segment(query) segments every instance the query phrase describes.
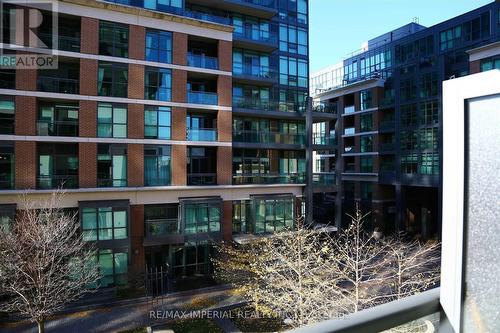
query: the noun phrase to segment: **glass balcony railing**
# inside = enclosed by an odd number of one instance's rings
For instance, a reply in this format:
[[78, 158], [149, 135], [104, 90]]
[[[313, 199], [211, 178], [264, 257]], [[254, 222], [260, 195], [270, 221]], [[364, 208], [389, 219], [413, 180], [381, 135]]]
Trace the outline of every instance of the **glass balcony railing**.
[[217, 183], [217, 174], [215, 173], [190, 173], [192, 174], [188, 174], [188, 185], [197, 186], [216, 185]]
[[322, 134], [316, 133], [314, 134], [313, 135], [313, 144], [316, 145], [335, 145], [336, 143], [336, 138], [333, 134], [333, 136], [326, 134]]
[[217, 105], [218, 103], [218, 97], [217, 93], [204, 92], [194, 91], [188, 91], [187, 95], [188, 99], [188, 103], [196, 104]]
[[54, 175], [50, 176], [39, 176], [37, 180], [37, 189], [46, 189], [67, 188], [65, 189], [74, 188], [78, 188], [78, 175]]
[[217, 141], [217, 129], [194, 129], [188, 128], [187, 131], [187, 140], [190, 141]]
[[355, 106], [353, 105], [351, 106], [346, 106], [344, 109], [344, 114], [348, 114], [356, 112], [355, 111]]
[[353, 135], [357, 132], [356, 131], [354, 127], [348, 127], [350, 128], [345, 128], [344, 131], [344, 135]]
[[184, 16], [196, 19], [201, 20], [212, 22], [220, 24], [229, 25], [231, 24], [231, 21], [229, 17], [219, 16], [211, 14], [195, 11], [185, 10], [184, 12]]
[[314, 185], [323, 186], [331, 186], [336, 185], [336, 174], [334, 173], [316, 173], [314, 174], [313, 175], [313, 183]]
[[249, 3], [249, 4], [261, 6], [269, 8], [275, 8], [275, 0], [235, 0], [236, 2]]
[[73, 137], [78, 136], [79, 130], [78, 121], [55, 121], [37, 120], [37, 134], [41, 136], [69, 136]]
[[233, 184], [237, 185], [254, 184], [301, 184], [305, 183], [305, 173], [287, 174], [281, 174], [269, 173], [267, 174], [237, 174], [233, 175]]
[[319, 103], [313, 106], [313, 112], [328, 113], [333, 114], [337, 114], [338, 112], [338, 103], [337, 103], [321, 102], [323, 103]]
[[306, 136], [303, 134], [290, 133], [272, 132], [261, 131], [247, 130], [233, 130], [233, 141], [236, 142], [261, 143], [266, 144], [287, 144], [300, 145], [305, 144]]
[[193, 67], [203, 68], [210, 69], [214, 69], [214, 70], [218, 69], [218, 59], [219, 58], [202, 55], [200, 55], [189, 53], [187, 55], [187, 65]]
[[52, 77], [40, 76], [37, 81], [38, 86], [38, 90], [45, 92], [52, 92], [70, 94], [79, 94], [79, 79], [68, 79]]
[[274, 110], [276, 107], [276, 103], [270, 101], [265, 99], [252, 98], [235, 96], [234, 98], [233, 96], [233, 107], [236, 108], [252, 109], [263, 110]]
[[239, 75], [256, 77], [261, 78], [272, 79], [274, 80], [278, 78], [277, 72], [272, 70], [267, 66], [252, 66], [248, 65], [240, 66], [234, 65], [233, 68], [233, 74], [235, 75]]
[[234, 34], [235, 38], [246, 39], [261, 42], [273, 44], [277, 44], [278, 39], [276, 35], [274, 33], [267, 31], [262, 31], [258, 29], [246, 28], [248, 29], [244, 29], [241, 31], [235, 31]]
[[146, 238], [159, 237], [173, 234], [177, 234], [180, 232], [179, 219], [152, 219], [145, 221], [146, 233]]

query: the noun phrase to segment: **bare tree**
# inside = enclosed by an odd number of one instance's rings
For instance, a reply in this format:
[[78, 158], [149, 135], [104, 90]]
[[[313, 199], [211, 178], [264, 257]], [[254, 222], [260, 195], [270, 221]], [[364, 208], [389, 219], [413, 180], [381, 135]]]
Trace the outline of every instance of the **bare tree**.
[[336, 286], [331, 282], [331, 267], [332, 263], [330, 254], [332, 250], [331, 239], [328, 235], [320, 230], [311, 230], [304, 227], [301, 219], [296, 219], [296, 230], [280, 232], [268, 237], [263, 237], [251, 243], [243, 245], [227, 244], [219, 247], [219, 254], [214, 260], [216, 276], [231, 283], [243, 293], [252, 303], [258, 311], [267, 315], [275, 315], [287, 318], [290, 325], [296, 327], [323, 320], [335, 316], [336, 307], [331, 307], [338, 299]]
[[27, 317], [32, 321], [37, 323], [40, 332], [44, 332], [46, 319], [58, 311], [62, 310], [65, 304], [78, 299], [85, 293], [92, 290], [97, 284], [99, 275], [94, 248], [84, 241], [80, 232], [78, 223], [75, 215], [69, 215], [61, 208], [62, 192], [52, 193], [49, 199], [42, 202], [37, 202], [24, 195], [21, 199], [23, 210], [18, 212], [11, 226], [0, 228], [0, 293], [6, 294], [6, 301], [0, 305], [0, 310], [17, 313]]
[[291, 319], [291, 324], [296, 327], [334, 317], [339, 317], [396, 299], [409, 296], [432, 287], [438, 283], [439, 275], [439, 246], [438, 242], [422, 244], [415, 241], [410, 241], [400, 235], [393, 237], [380, 238], [366, 231], [364, 220], [367, 216], [357, 209], [351, 217], [351, 223], [332, 237], [327, 233], [306, 228], [298, 221], [296, 230], [278, 233], [268, 237], [264, 237], [243, 246], [227, 244], [219, 247], [219, 255], [214, 260], [216, 276], [231, 283], [242, 291], [243, 295], [255, 306], [258, 311], [286, 315]]

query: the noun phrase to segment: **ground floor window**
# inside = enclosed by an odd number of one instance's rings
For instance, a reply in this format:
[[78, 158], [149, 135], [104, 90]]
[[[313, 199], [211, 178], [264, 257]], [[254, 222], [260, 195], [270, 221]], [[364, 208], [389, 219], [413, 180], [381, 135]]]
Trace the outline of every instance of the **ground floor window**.
[[269, 199], [265, 198], [254, 199], [255, 231], [256, 234], [267, 233], [272, 233], [282, 231], [288, 228], [294, 228], [294, 210], [293, 197], [288, 197], [286, 198], [281, 198]]
[[219, 232], [221, 223], [221, 202], [214, 202], [212, 203], [185, 203], [184, 206], [185, 234], [190, 234], [212, 232]]
[[99, 250], [96, 256], [96, 262], [98, 263], [101, 276], [99, 283], [99, 287], [104, 287], [119, 286], [127, 284], [128, 262], [128, 255], [127, 251], [107, 249]]
[[189, 242], [184, 244], [184, 246], [173, 246], [170, 251], [171, 257], [172, 270], [171, 272], [174, 277], [188, 276], [201, 275], [205, 275], [209, 274], [211, 270], [210, 255], [212, 248], [208, 242], [202, 242], [194, 243]]
[[233, 208], [232, 225], [234, 234], [247, 233], [252, 233], [251, 201], [249, 200], [240, 200], [233, 202]]

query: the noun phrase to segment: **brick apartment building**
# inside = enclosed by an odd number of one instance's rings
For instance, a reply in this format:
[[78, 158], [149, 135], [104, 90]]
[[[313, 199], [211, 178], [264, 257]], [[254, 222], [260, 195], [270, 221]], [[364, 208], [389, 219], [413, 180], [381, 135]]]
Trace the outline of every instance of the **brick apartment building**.
[[[115, 1], [57, 0], [57, 48], [52, 37], [52, 23], [56, 22], [51, 12], [43, 12], [44, 22], [35, 30], [38, 37], [58, 54], [58, 69], [18, 69], [0, 68], [0, 222], [9, 223], [17, 210], [22, 210], [18, 195], [28, 190], [31, 198], [42, 199], [59, 187], [65, 188], [64, 208], [77, 211], [85, 240], [96, 242], [103, 275], [101, 283], [104, 287], [124, 284], [130, 272], [142, 273], [146, 267], [167, 267], [174, 278], [207, 275], [210, 270], [210, 242], [273, 232], [293, 225], [294, 218], [301, 213], [306, 177], [305, 99], [308, 89], [308, 1], [240, 0], [221, 0]], [[2, 54], [45, 53], [46, 49], [17, 45], [9, 39], [10, 11], [23, 7], [4, 4]]]

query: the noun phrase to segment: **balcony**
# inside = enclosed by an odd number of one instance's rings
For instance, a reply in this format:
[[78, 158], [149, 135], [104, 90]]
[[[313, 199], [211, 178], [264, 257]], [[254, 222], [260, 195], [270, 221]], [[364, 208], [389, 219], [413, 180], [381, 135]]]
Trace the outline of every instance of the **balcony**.
[[305, 183], [305, 174], [301, 173], [291, 174], [287, 174], [270, 173], [266, 174], [237, 174], [233, 175], [233, 184], [237, 185], [260, 184], [301, 184]]
[[[278, 44], [278, 39], [276, 34], [272, 32], [268, 31], [263, 31], [259, 29], [249, 28], [245, 28], [240, 32], [234, 32], [234, 43], [241, 47], [250, 48], [263, 51], [271, 51], [277, 48]], [[261, 44], [254, 46], [252, 44]]]
[[51, 92], [69, 94], [79, 94], [79, 79], [68, 79], [60, 78], [45, 76], [39, 76], [37, 80], [38, 90], [45, 92]]
[[332, 186], [336, 185], [336, 174], [334, 173], [317, 173], [313, 174], [313, 184], [317, 186]]
[[190, 141], [217, 141], [217, 129], [210, 128], [208, 129], [196, 129], [188, 128], [187, 131], [187, 140]]
[[188, 103], [196, 104], [213, 105], [218, 105], [218, 97], [217, 93], [206, 92], [196, 91], [188, 91], [187, 93]]
[[254, 98], [248, 97], [233, 97], [233, 108], [251, 109], [262, 110], [275, 110], [276, 103], [275, 105], [275, 103], [265, 99]]
[[49, 189], [64, 188], [68, 189], [73, 188], [78, 188], [78, 175], [54, 175], [50, 176], [39, 176], [37, 180], [37, 189]]
[[160, 237], [175, 234], [179, 234], [180, 228], [178, 219], [156, 219], [152, 220], [145, 220], [146, 234], [146, 238]]
[[355, 106], [353, 105], [349, 106], [346, 106], [344, 109], [344, 114], [351, 114], [355, 112]]
[[329, 135], [325, 134], [314, 133], [313, 136], [313, 144], [316, 145], [324, 145], [331, 146], [336, 145], [336, 137], [334, 136]]
[[303, 134], [298, 134], [275, 132], [254, 131], [250, 130], [242, 130], [240, 131], [233, 131], [233, 141], [236, 142], [257, 143], [268, 144], [282, 144], [301, 145], [305, 144], [306, 136]]
[[268, 82], [271, 83], [277, 81], [278, 77], [277, 72], [273, 70], [268, 66], [258, 66], [244, 65], [242, 66], [233, 66], [233, 78], [237, 81], [245, 81], [245, 83], [251, 83], [260, 84], [264, 82]]
[[217, 70], [218, 68], [218, 59], [219, 58], [202, 55], [200, 55], [189, 53], [187, 55], [187, 64], [188, 66], [201, 68]]
[[202, 12], [187, 10], [184, 11], [184, 16], [196, 19], [201, 20], [212, 22], [220, 24], [229, 25], [231, 24], [231, 21], [229, 17], [219, 16]]
[[344, 131], [344, 135], [355, 135], [356, 131], [354, 127], [348, 127], [350, 128], [345, 128]]
[[338, 112], [338, 103], [322, 102], [313, 106], [313, 112], [326, 113], [333, 114], [337, 114]]
[[195, 186], [199, 186], [216, 185], [217, 183], [217, 174], [215, 173], [190, 173], [192, 174], [188, 174], [188, 185]]
[[61, 136], [74, 137], [78, 136], [79, 132], [79, 128], [78, 121], [53, 121], [37, 120], [37, 134], [41, 136]]

